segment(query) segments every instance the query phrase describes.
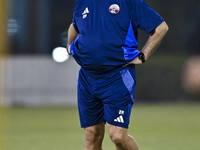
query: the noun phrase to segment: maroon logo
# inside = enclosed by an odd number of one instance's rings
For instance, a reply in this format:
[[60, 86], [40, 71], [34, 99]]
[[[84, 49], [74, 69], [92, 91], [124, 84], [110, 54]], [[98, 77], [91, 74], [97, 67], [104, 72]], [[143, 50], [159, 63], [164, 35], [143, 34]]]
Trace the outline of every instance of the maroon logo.
[[109, 8], [110, 13], [115, 14], [116, 14], [120, 11], [120, 7], [116, 4], [112, 4]]

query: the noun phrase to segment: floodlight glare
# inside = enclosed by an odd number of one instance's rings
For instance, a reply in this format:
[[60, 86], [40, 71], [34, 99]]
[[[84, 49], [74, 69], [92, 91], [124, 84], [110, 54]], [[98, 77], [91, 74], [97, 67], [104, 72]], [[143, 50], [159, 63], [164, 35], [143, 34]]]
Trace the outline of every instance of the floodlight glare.
[[69, 56], [67, 52], [67, 49], [63, 47], [58, 47], [54, 49], [52, 53], [52, 56], [54, 60], [55, 61], [59, 63], [61, 63], [65, 61], [69, 58]]

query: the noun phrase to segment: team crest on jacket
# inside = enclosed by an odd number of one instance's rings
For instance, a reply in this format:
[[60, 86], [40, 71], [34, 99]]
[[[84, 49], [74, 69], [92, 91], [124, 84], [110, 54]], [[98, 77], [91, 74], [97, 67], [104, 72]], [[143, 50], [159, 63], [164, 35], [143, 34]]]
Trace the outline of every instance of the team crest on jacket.
[[116, 4], [112, 4], [109, 8], [110, 13], [115, 14], [116, 14], [120, 11], [120, 7]]

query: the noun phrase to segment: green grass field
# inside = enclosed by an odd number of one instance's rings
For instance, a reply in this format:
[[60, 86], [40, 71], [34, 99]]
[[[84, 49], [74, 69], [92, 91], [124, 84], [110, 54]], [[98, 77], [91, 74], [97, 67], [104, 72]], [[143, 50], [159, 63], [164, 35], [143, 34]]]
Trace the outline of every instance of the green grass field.
[[[83, 129], [80, 129], [78, 117], [77, 107], [15, 107], [7, 109], [6, 113], [7, 119], [6, 150], [84, 150], [84, 142]], [[200, 104], [192, 104], [188, 105], [184, 104], [166, 105], [149, 105], [135, 104], [132, 111], [129, 133], [137, 140], [140, 150], [196, 150], [200, 149]], [[113, 143], [109, 139], [106, 129], [106, 133], [103, 145], [104, 150], [115, 150]]]

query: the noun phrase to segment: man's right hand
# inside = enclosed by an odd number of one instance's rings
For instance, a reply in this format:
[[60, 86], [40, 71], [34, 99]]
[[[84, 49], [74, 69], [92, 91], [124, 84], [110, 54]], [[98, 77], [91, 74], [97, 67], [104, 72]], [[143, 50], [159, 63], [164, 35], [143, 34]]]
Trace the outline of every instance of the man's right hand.
[[71, 44], [68, 44], [67, 47], [67, 51], [70, 56], [71, 54], [70, 50]]
[[70, 51], [71, 44], [77, 37], [79, 33], [77, 33], [74, 27], [73, 23], [71, 23], [69, 28], [68, 31], [68, 38], [67, 51], [69, 55], [72, 55]]

